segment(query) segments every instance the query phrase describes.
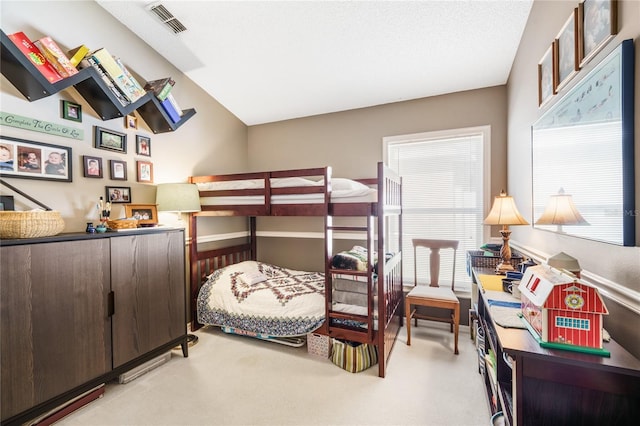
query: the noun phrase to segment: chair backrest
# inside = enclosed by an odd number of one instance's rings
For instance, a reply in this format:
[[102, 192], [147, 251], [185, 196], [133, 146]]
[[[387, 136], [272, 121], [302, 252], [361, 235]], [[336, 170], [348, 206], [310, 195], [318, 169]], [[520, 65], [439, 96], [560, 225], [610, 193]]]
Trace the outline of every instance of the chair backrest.
[[429, 261], [430, 269], [430, 287], [439, 287], [440, 263], [440, 249], [453, 249], [453, 261], [452, 274], [451, 289], [454, 290], [455, 274], [455, 266], [457, 250], [460, 241], [454, 240], [422, 239], [413, 239], [414, 255], [414, 282], [417, 286], [417, 250], [419, 246], [430, 250], [430, 257]]

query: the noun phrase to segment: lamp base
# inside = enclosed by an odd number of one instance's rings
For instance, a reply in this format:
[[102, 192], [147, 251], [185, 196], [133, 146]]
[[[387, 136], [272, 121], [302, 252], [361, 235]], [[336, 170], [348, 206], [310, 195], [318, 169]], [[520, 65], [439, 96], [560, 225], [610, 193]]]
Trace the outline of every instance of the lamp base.
[[506, 275], [507, 272], [516, 270], [515, 269], [511, 263], [500, 262], [496, 267], [495, 272], [499, 275]]

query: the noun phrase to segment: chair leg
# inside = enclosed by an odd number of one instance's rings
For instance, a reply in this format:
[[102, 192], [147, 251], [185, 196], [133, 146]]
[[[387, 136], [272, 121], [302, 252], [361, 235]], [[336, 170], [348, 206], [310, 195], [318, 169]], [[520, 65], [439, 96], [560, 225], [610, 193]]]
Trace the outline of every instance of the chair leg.
[[459, 304], [457, 304], [454, 309], [454, 354], [459, 354], [458, 345], [459, 324], [460, 320], [460, 308]]
[[407, 339], [406, 343], [407, 345], [411, 345], [411, 319], [412, 315], [411, 310], [411, 304], [408, 299], [405, 302], [405, 311], [407, 327]]

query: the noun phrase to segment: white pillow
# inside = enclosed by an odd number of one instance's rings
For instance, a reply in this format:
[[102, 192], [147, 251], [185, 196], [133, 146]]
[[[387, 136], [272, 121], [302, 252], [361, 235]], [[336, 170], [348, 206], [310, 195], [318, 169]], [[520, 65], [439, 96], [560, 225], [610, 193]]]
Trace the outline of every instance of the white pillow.
[[245, 272], [242, 274], [240, 274], [240, 278], [245, 284], [249, 285], [253, 285], [267, 280], [267, 277], [259, 271], [254, 271], [256, 272]]
[[[350, 179], [342, 178], [331, 178], [332, 191], [339, 190], [356, 190], [369, 189], [369, 187], [359, 182]], [[324, 184], [324, 180], [321, 180], [319, 183]]]
[[307, 179], [300, 177], [289, 177], [287, 178], [271, 178], [271, 187], [274, 188], [293, 187], [316, 186], [322, 185], [321, 183], [313, 180]]

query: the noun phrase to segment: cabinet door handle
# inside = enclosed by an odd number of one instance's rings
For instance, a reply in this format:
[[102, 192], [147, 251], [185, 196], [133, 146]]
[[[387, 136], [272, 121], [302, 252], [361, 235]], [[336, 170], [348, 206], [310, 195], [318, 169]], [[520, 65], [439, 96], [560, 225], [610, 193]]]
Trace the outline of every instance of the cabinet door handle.
[[108, 315], [109, 317], [114, 315], [115, 311], [115, 295], [113, 291], [108, 292]]

